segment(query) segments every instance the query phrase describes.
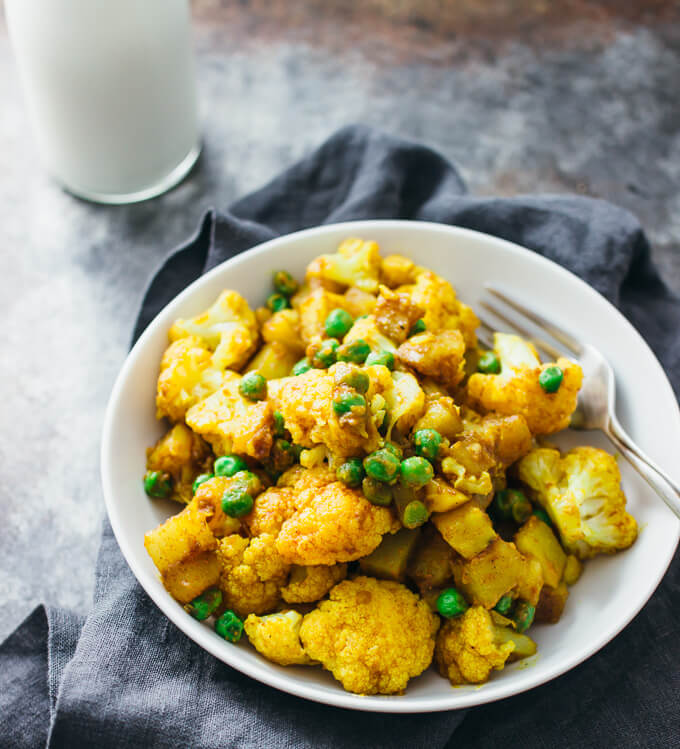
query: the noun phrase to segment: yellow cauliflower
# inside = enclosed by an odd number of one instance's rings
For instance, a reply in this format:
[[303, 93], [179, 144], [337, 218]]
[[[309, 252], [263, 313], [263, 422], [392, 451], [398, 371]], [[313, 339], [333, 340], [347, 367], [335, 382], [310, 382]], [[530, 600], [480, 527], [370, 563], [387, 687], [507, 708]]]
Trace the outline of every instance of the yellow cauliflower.
[[299, 637], [299, 632], [303, 618], [301, 614], [293, 610], [288, 610], [259, 617], [252, 613], [247, 617], [244, 624], [244, 629], [251, 643], [259, 653], [269, 660], [284, 666], [291, 665], [306, 665], [312, 662], [303, 650]]
[[346, 690], [360, 694], [390, 694], [402, 692], [410, 679], [422, 673], [431, 663], [434, 647], [434, 639], [439, 622], [425, 602], [400, 583], [363, 577], [339, 583], [331, 590], [329, 600], [323, 601], [318, 608], [305, 616], [300, 631], [300, 637], [306, 654], [330, 671]]
[[202, 438], [194, 433], [182, 423], [177, 423], [152, 447], [147, 450], [147, 470], [167, 473], [172, 479], [172, 493], [171, 498], [181, 502], [188, 503], [193, 496], [192, 486], [194, 479], [200, 474], [211, 470], [212, 460], [210, 448]]
[[226, 378], [233, 377], [232, 373], [225, 373], [213, 363], [212, 353], [197, 336], [188, 336], [171, 343], [164, 353], [161, 362], [157, 386], [156, 405], [158, 418], [168, 417], [172, 422], [182, 421], [188, 409], [218, 389]]
[[206, 348], [213, 352], [212, 357], [213, 364], [219, 369], [231, 368], [238, 369], [244, 365], [257, 348], [258, 338], [258, 331], [256, 319], [246, 300], [234, 290], [224, 290], [211, 307], [195, 317], [187, 320], [180, 319], [176, 320], [169, 332], [169, 337], [172, 342], [188, 336], [198, 337]]
[[220, 539], [218, 547], [218, 554], [222, 567], [220, 582], [226, 607], [233, 610], [238, 616], [244, 617], [252, 613], [259, 615], [273, 611], [280, 601], [280, 590], [287, 577], [289, 566], [276, 551], [274, 535], [265, 534], [249, 539], [233, 534]]
[[434, 333], [446, 330], [457, 330], [461, 332], [468, 348], [476, 347], [476, 329], [479, 325], [479, 321], [472, 309], [458, 300], [455, 291], [450, 283], [433, 272], [418, 268], [418, 273], [415, 283], [398, 287], [396, 291], [410, 294], [412, 301], [425, 310], [424, 320], [427, 330]]
[[519, 645], [526, 655], [535, 652], [535, 645], [528, 637], [495, 625], [490, 613], [481, 606], [472, 606], [462, 616], [450, 619], [442, 626], [437, 637], [435, 656], [440, 673], [455, 685], [467, 683], [481, 683], [487, 681], [492, 670], [502, 670], [506, 662]]
[[341, 482], [335, 481], [322, 487], [312, 487], [296, 492], [296, 512], [284, 522], [276, 540], [276, 548], [287, 562], [300, 565], [332, 565], [338, 562], [348, 562], [369, 554], [379, 545], [383, 535], [391, 530], [394, 522], [390, 511], [386, 508], [373, 505], [363, 495], [361, 490], [351, 489]]
[[277, 487], [268, 488], [254, 499], [253, 511], [243, 519], [253, 537], [264, 533], [277, 535], [285, 521], [296, 512], [295, 503], [295, 491], [290, 487]]
[[252, 456], [260, 461], [269, 454], [273, 440], [273, 410], [269, 401], [252, 401], [243, 397], [239, 392], [240, 377], [236, 375], [225, 383], [214, 393], [190, 408], [185, 417], [188, 426], [212, 445], [216, 455], [235, 453]]
[[347, 564], [336, 564], [331, 566], [293, 566], [286, 586], [281, 591], [283, 600], [289, 603], [305, 603], [317, 601], [324, 597], [335, 585], [347, 576]]
[[392, 375], [393, 387], [383, 392], [383, 396], [387, 407], [388, 421], [386, 436], [387, 441], [392, 438], [392, 433], [394, 429], [402, 435], [407, 435], [424, 412], [426, 406], [424, 393], [415, 377], [409, 373], [394, 371]]
[[421, 374], [443, 384], [447, 388], [455, 387], [464, 377], [464, 357], [466, 345], [463, 335], [457, 330], [446, 330], [436, 334], [428, 331], [412, 336], [399, 346], [396, 354], [400, 360], [413, 368]]
[[299, 329], [301, 337], [306, 344], [319, 339], [325, 337], [325, 321], [332, 310], [339, 308], [346, 309], [344, 296], [319, 288], [310, 293], [298, 307], [299, 319]]
[[379, 248], [376, 242], [350, 238], [345, 240], [340, 244], [336, 253], [320, 255], [308, 266], [306, 274], [306, 281], [311, 284], [315, 281], [329, 281], [344, 287], [354, 286], [363, 291], [371, 293], [376, 292], [378, 288], [380, 269], [380, 259]]
[[495, 462], [505, 468], [518, 460], [529, 452], [532, 447], [532, 436], [524, 417], [520, 415], [502, 416], [491, 414], [481, 417], [469, 409], [465, 409], [463, 421], [464, 425], [463, 435], [465, 439], [478, 441], [490, 454]]
[[188, 506], [193, 507], [207, 519], [208, 526], [212, 533], [218, 538], [238, 532], [241, 526], [241, 520], [224, 514], [221, 501], [224, 494], [227, 490], [240, 484], [241, 477], [237, 475], [233, 477], [214, 477], [202, 483]]
[[562, 456], [556, 448], [535, 448], [518, 463], [519, 478], [531, 489], [534, 497], [547, 511], [560, 535], [563, 546], [582, 560], [600, 553], [609, 553], [628, 548], [637, 538], [637, 522], [626, 510], [626, 498], [621, 487], [621, 477], [615, 458], [604, 451], [593, 447], [577, 447]]
[[565, 358], [560, 358], [556, 363], [563, 371], [563, 381], [555, 393], [546, 393], [539, 383], [539, 374], [551, 364], [541, 364], [534, 346], [518, 336], [507, 334], [495, 333], [494, 338], [494, 350], [501, 362], [501, 372], [497, 374], [474, 373], [469, 379], [467, 385], [467, 395], [471, 407], [487, 412], [494, 411], [504, 415], [519, 414], [524, 416], [533, 435], [551, 434], [568, 427], [571, 415], [576, 407], [578, 394], [582, 381], [582, 371], [579, 365]]

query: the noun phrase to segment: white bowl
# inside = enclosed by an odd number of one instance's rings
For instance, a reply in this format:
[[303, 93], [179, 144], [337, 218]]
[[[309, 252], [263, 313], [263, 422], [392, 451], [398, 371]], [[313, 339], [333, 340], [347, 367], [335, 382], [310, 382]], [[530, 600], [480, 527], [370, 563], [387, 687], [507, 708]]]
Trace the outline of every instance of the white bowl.
[[[608, 357], [617, 375], [618, 412], [622, 423], [646, 453], [680, 479], [675, 452], [680, 441], [680, 416], [676, 400], [662, 368], [642, 338], [617, 310], [585, 283], [561, 267], [521, 247], [481, 233], [437, 224], [381, 220], [323, 226], [271, 240], [222, 264], [193, 283], [160, 312], [131, 351], [114, 386], [105, 419], [101, 459], [106, 506], [118, 543], [137, 579], [161, 610], [189, 637], [222, 661], [262, 682], [307, 699], [358, 710], [403, 713], [435, 711], [463, 708], [508, 697], [553, 679], [583, 661], [611, 640], [637, 613], [655, 590], [670, 562], [679, 537], [680, 523], [624, 460], [620, 462], [630, 511], [638, 520], [641, 535], [631, 549], [611, 557], [601, 557], [587, 563], [582, 579], [573, 587], [562, 619], [555, 625], [539, 625], [530, 630], [538, 645], [538, 655], [494, 673], [486, 685], [453, 688], [432, 669], [410, 682], [405, 695], [361, 697], [347, 692], [322, 668], [284, 668], [268, 662], [245, 642], [235, 646], [224, 641], [207, 625], [195, 621], [167, 594], [143, 545], [144, 534], [179, 509], [175, 503], [147, 499], [140, 482], [145, 470], [145, 450], [164, 430], [155, 417], [155, 385], [160, 359], [167, 342], [167, 332], [175, 318], [193, 316], [208, 306], [223, 288], [237, 289], [254, 306], [264, 303], [273, 270], [285, 268], [300, 279], [308, 262], [320, 253], [333, 252], [343, 237], [357, 236], [378, 241], [383, 253], [403, 253], [452, 281], [462, 299], [476, 307], [486, 281], [501, 284], [599, 349]], [[562, 446], [589, 444], [610, 448], [598, 433], [564, 433], [555, 440]]]

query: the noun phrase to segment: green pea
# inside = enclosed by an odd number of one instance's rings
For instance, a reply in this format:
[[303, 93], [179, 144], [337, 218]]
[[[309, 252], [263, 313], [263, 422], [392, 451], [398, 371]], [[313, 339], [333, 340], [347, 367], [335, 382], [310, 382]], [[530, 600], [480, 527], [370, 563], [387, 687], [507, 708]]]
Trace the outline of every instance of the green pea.
[[270, 295], [267, 300], [266, 305], [272, 312], [276, 312], [280, 311], [289, 307], [289, 301], [287, 297], [280, 294], [276, 293]]
[[222, 456], [215, 461], [214, 466], [214, 472], [216, 476], [225, 477], [230, 477], [239, 472], [247, 469], [247, 465], [243, 458], [233, 454]]
[[534, 509], [532, 514], [539, 518], [542, 521], [552, 528], [553, 526], [552, 521], [547, 513], [544, 509], [539, 507], [539, 508]]
[[362, 339], [358, 339], [344, 344], [338, 348], [337, 355], [338, 360], [341, 361], [363, 364], [367, 358], [370, 352], [370, 347], [368, 343]]
[[424, 321], [421, 317], [421, 319], [417, 320], [415, 324], [412, 327], [408, 334], [409, 337], [426, 331], [426, 326]]
[[431, 464], [423, 457], [416, 456], [405, 459], [400, 464], [402, 481], [407, 484], [416, 487], [421, 487], [428, 483], [434, 476], [434, 471]]
[[525, 601], [519, 601], [517, 603], [512, 617], [515, 622], [518, 632], [522, 633], [530, 627], [534, 619], [536, 610], [534, 606]]
[[362, 482], [362, 491], [367, 500], [373, 504], [379, 506], [389, 506], [392, 502], [392, 493], [389, 487], [385, 484], [370, 477], [365, 477]]
[[262, 375], [256, 372], [249, 372], [243, 376], [239, 385], [239, 393], [244, 397], [250, 400], [256, 401], [266, 399], [267, 395], [267, 381]]
[[370, 352], [365, 360], [366, 366], [379, 365], [386, 366], [389, 370], [393, 370], [395, 365], [395, 357], [391, 352], [385, 351], [378, 352]]
[[199, 621], [203, 621], [213, 614], [217, 608], [222, 604], [222, 592], [217, 588], [209, 588], [190, 602], [190, 603], [184, 606], [185, 610], [193, 617]]
[[413, 436], [413, 443], [417, 455], [430, 460], [436, 460], [442, 440], [441, 434], [433, 429], [420, 429], [415, 432]]
[[339, 343], [335, 338], [328, 338], [321, 342], [317, 349], [311, 357], [311, 363], [313, 367], [321, 369], [326, 369], [336, 362]]
[[396, 444], [397, 443], [386, 441], [382, 449], [387, 450], [393, 454], [401, 461], [403, 454], [403, 449]]
[[340, 393], [334, 400], [332, 404], [334, 412], [340, 416], [353, 411], [353, 409], [366, 409], [366, 400], [362, 395], [350, 392]]
[[501, 370], [501, 365], [500, 360], [494, 352], [488, 351], [481, 355], [478, 361], [477, 368], [479, 372], [487, 374], [498, 374]]
[[273, 416], [274, 428], [273, 432], [275, 437], [283, 437], [285, 432], [285, 428], [284, 419], [283, 415], [278, 411], [274, 411]]
[[542, 389], [547, 393], [554, 393], [559, 389], [563, 379], [563, 371], [559, 366], [551, 365], [542, 371], [539, 376], [539, 383]]
[[243, 489], [239, 487], [234, 487], [225, 491], [222, 497], [221, 503], [223, 511], [226, 515], [235, 518], [240, 518], [246, 515], [252, 510], [253, 504], [253, 498]]
[[368, 477], [387, 483], [396, 479], [399, 474], [400, 466], [400, 461], [398, 457], [388, 449], [382, 448], [370, 454], [364, 459], [363, 464], [365, 470]]
[[360, 486], [365, 475], [361, 459], [355, 457], [349, 459], [338, 467], [336, 474], [337, 479], [350, 487], [355, 488]]
[[494, 607], [494, 608], [500, 615], [507, 616], [510, 612], [514, 603], [514, 599], [508, 593], [502, 596]]
[[409, 529], [413, 529], [422, 525], [429, 519], [429, 513], [424, 503], [419, 500], [413, 500], [404, 507], [401, 516], [401, 521], [403, 526]]
[[148, 496], [155, 498], [164, 498], [169, 496], [172, 490], [171, 480], [168, 474], [160, 471], [147, 471], [143, 479], [144, 489]]
[[455, 588], [448, 588], [441, 592], [437, 599], [436, 604], [437, 610], [443, 617], [448, 618], [456, 617], [464, 613], [469, 607], [468, 603], [460, 592]]
[[292, 371], [292, 375], [297, 376], [302, 374], [312, 369], [311, 364], [307, 356], [299, 361], [293, 366]]
[[513, 500], [511, 510], [513, 520], [518, 524], [522, 524], [531, 516], [533, 509], [531, 504], [522, 492], [513, 490]]
[[200, 486], [207, 481], [214, 477], [214, 473], [204, 473], [197, 476], [192, 485], [192, 493], [195, 494]]
[[234, 643], [238, 642], [241, 638], [244, 626], [242, 620], [231, 610], [227, 610], [217, 619], [214, 626], [216, 633], [228, 641]]
[[366, 393], [370, 385], [370, 380], [367, 374], [357, 369], [352, 370], [336, 379], [337, 384], [344, 384], [362, 394]]
[[340, 338], [344, 337], [350, 330], [354, 322], [352, 316], [345, 310], [341, 308], [336, 308], [330, 312], [325, 321], [324, 326], [325, 332], [329, 337]]
[[295, 293], [298, 288], [298, 284], [289, 272], [281, 270], [274, 273], [273, 278], [273, 284], [275, 289], [281, 294], [287, 297], [289, 297]]
[[514, 489], [504, 489], [496, 492], [493, 502], [493, 506], [499, 518], [506, 519], [511, 519], [520, 524], [524, 522], [531, 515], [532, 509], [531, 503], [521, 491]]

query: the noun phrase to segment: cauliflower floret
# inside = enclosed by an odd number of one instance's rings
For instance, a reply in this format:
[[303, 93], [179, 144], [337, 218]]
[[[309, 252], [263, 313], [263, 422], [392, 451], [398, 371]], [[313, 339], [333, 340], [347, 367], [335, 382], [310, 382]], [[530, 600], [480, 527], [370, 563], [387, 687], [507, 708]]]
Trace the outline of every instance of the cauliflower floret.
[[301, 614], [293, 610], [288, 610], [260, 617], [250, 614], [246, 619], [244, 625], [245, 631], [251, 643], [259, 653], [269, 660], [284, 666], [291, 665], [306, 665], [312, 663], [311, 659], [305, 653], [300, 642], [299, 633], [303, 618]]
[[210, 448], [202, 438], [193, 432], [183, 424], [177, 423], [152, 447], [147, 450], [147, 470], [167, 473], [172, 479], [172, 493], [171, 498], [181, 502], [188, 503], [193, 496], [192, 485], [194, 480], [199, 474], [210, 471], [212, 462]]
[[188, 336], [197, 336], [207, 348], [213, 352], [212, 359], [214, 365], [220, 369], [230, 368], [237, 369], [244, 365], [257, 348], [258, 338], [258, 330], [255, 316], [245, 299], [235, 291], [224, 290], [213, 305], [197, 316], [188, 320], [178, 319], [170, 329], [169, 337], [172, 342]]
[[516, 647], [512, 640], [499, 637], [499, 633], [488, 611], [480, 606], [472, 606], [462, 616], [450, 619], [441, 628], [436, 640], [435, 658], [441, 674], [450, 680], [453, 685], [468, 683], [481, 683], [487, 681], [492, 670], [502, 670], [506, 662]]
[[532, 489], [534, 498], [546, 509], [559, 533], [564, 547], [582, 560], [600, 553], [609, 553], [628, 548], [637, 538], [637, 522], [626, 510], [626, 498], [621, 488], [621, 477], [615, 458], [604, 451], [593, 447], [576, 447], [562, 457], [556, 448], [535, 448], [518, 463], [519, 478]]
[[290, 487], [276, 487], [269, 488], [257, 496], [254, 501], [253, 510], [244, 520], [252, 536], [257, 536], [264, 533], [277, 535], [285, 521], [295, 513], [295, 491]]
[[221, 500], [227, 490], [241, 483], [239, 476], [226, 478], [214, 476], [200, 485], [188, 506], [195, 507], [198, 512], [206, 517], [209, 529], [217, 538], [238, 532], [241, 526], [240, 519], [231, 517], [223, 512]]
[[410, 294], [412, 301], [425, 310], [424, 320], [427, 330], [434, 333], [445, 330], [458, 330], [463, 334], [467, 348], [474, 348], [477, 342], [475, 330], [479, 325], [479, 321], [472, 309], [458, 300], [455, 291], [450, 283], [435, 273], [419, 268], [415, 284], [399, 287], [397, 291]]
[[280, 601], [280, 589], [285, 582], [289, 566], [276, 551], [274, 535], [264, 534], [249, 540], [233, 534], [219, 540], [218, 553], [222, 566], [220, 585], [224, 595], [224, 603], [240, 617], [244, 617], [252, 613], [259, 615], [273, 611]]
[[437, 381], [450, 388], [455, 387], [463, 378], [465, 374], [464, 368], [465, 362], [464, 357], [466, 346], [463, 336], [459, 330], [447, 330], [436, 334], [428, 331], [413, 336], [400, 345], [397, 355], [401, 361], [417, 370], [421, 374]]
[[486, 411], [495, 411], [503, 415], [520, 414], [524, 416], [533, 435], [550, 434], [566, 428], [575, 409], [583, 375], [579, 365], [565, 358], [559, 358], [556, 363], [563, 371], [563, 381], [555, 393], [546, 393], [539, 384], [539, 374], [551, 364], [542, 365], [534, 346], [516, 335], [496, 333], [494, 337], [494, 350], [501, 360], [501, 372], [497, 374], [473, 373], [467, 384], [467, 395], [471, 406]]
[[373, 505], [365, 498], [360, 490], [351, 489], [339, 481], [335, 481], [322, 487], [311, 487], [301, 491], [295, 490], [297, 512], [284, 522], [276, 541], [277, 550], [286, 561], [300, 565], [332, 565], [338, 562], [348, 562], [369, 554], [379, 545], [383, 535], [391, 530], [394, 522], [390, 511], [386, 508]]
[[413, 303], [409, 295], [392, 291], [387, 286], [382, 286], [373, 314], [378, 328], [382, 333], [397, 343], [403, 342], [413, 326], [424, 314], [424, 310], [419, 306]]
[[325, 445], [331, 453], [340, 456], [358, 455], [375, 449], [382, 443], [376, 427], [374, 415], [369, 408], [362, 412], [353, 411], [348, 414], [338, 415], [333, 408], [333, 401], [338, 391], [335, 374], [348, 366], [340, 362], [327, 370], [312, 369], [300, 375], [270, 382], [269, 393], [274, 409], [280, 411], [295, 443], [304, 447], [311, 448], [319, 444]]
[[300, 322], [299, 327], [301, 337], [306, 344], [315, 341], [325, 336], [325, 321], [331, 311], [338, 308], [345, 309], [346, 305], [345, 298], [341, 295], [319, 288], [310, 293], [302, 302], [298, 309]]
[[226, 378], [232, 377], [231, 373], [226, 374], [219, 368], [214, 365], [211, 351], [203, 343], [201, 339], [195, 336], [189, 336], [171, 343], [164, 353], [161, 362], [156, 394], [157, 418], [167, 417], [173, 422], [182, 421], [189, 408], [218, 389]]
[[330, 566], [293, 566], [290, 575], [287, 585], [281, 591], [283, 600], [289, 603], [305, 603], [317, 601], [324, 597], [335, 585], [347, 576], [347, 564], [338, 564]]
[[269, 454], [273, 440], [273, 410], [269, 401], [251, 401], [241, 396], [238, 389], [241, 378], [237, 375], [223, 384], [219, 390], [195, 405], [186, 414], [186, 424], [198, 434], [202, 435], [212, 446], [217, 455], [233, 453], [248, 455], [261, 460]]
[[340, 244], [336, 253], [320, 255], [308, 266], [305, 280], [311, 284], [314, 280], [329, 281], [345, 286], [354, 286], [365, 292], [373, 293], [377, 291], [380, 271], [380, 261], [379, 248], [376, 242], [350, 238], [345, 240]]
[[410, 679], [422, 673], [431, 663], [438, 620], [423, 600], [399, 583], [363, 577], [339, 583], [331, 590], [329, 600], [322, 602], [318, 608], [305, 616], [300, 631], [300, 639], [308, 656], [320, 662], [347, 690], [360, 694], [390, 694], [402, 692]]
[[394, 371], [392, 375], [393, 388], [385, 391], [383, 395], [387, 407], [388, 423], [386, 434], [386, 439], [391, 440], [393, 428], [402, 435], [408, 434], [425, 410], [425, 395], [416, 378], [409, 373]]

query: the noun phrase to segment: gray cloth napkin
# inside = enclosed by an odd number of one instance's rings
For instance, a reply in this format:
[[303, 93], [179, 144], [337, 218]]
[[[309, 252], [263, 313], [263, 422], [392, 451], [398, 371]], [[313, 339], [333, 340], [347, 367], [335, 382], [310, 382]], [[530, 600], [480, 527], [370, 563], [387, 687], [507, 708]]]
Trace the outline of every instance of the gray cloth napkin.
[[[618, 638], [582, 665], [549, 684], [519, 696], [469, 711], [407, 716], [359, 713], [306, 702], [253, 681], [208, 655], [174, 627], [141, 590], [121, 554], [106, 520], [96, 570], [94, 606], [85, 620], [56, 609], [37, 608], [0, 647], [0, 746], [102, 747], [250, 747], [295, 748], [496, 746], [519, 743], [524, 747], [677, 746], [680, 655], [676, 614], [680, 609], [680, 565], [677, 558], [651, 601]], [[356, 125], [340, 130], [311, 155], [261, 189], [233, 205], [227, 213], [208, 212], [194, 238], [170, 255], [148, 287], [134, 334], [135, 340], [157, 312], [193, 279], [224, 260], [264, 240], [313, 225], [363, 218], [395, 218], [435, 221], [477, 229], [522, 244], [576, 272], [621, 309], [646, 337], [667, 370], [677, 393], [680, 386], [679, 345], [680, 302], [664, 285], [651, 261], [648, 243], [634, 216], [603, 201], [569, 196], [528, 196], [509, 199], [467, 197], [463, 181], [451, 164], [429, 148]]]

